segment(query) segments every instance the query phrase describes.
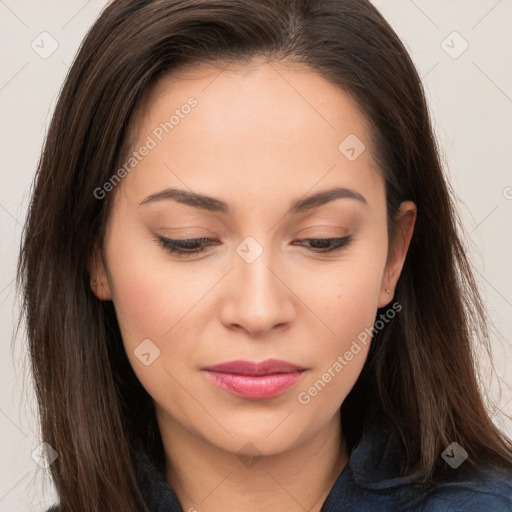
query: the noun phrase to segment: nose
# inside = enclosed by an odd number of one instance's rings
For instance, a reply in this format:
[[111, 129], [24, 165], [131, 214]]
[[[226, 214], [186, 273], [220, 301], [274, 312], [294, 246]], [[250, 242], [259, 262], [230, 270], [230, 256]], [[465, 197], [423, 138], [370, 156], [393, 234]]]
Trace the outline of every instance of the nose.
[[253, 261], [249, 258], [244, 258], [243, 252], [233, 255], [233, 269], [226, 278], [220, 315], [222, 323], [231, 330], [236, 329], [245, 331], [253, 336], [262, 336], [274, 329], [281, 329], [288, 325], [294, 320], [296, 313], [296, 297], [292, 291], [293, 283], [286, 282], [291, 279], [283, 270], [283, 266], [277, 264], [277, 259], [270, 248], [262, 248], [263, 252]]

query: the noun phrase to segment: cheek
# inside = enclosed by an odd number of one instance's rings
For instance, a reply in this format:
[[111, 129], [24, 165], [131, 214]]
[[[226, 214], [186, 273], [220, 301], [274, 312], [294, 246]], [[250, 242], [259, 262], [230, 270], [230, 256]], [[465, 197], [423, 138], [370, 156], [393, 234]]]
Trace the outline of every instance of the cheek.
[[[338, 383], [346, 378], [350, 381], [355, 381], [363, 365], [371, 338], [371, 329], [374, 323], [377, 309], [378, 291], [378, 286], [375, 279], [367, 273], [362, 277], [353, 272], [350, 277], [331, 285], [331, 298], [325, 293], [323, 303], [330, 305], [320, 310], [325, 326], [319, 325], [319, 329], [322, 328], [323, 334], [316, 337], [318, 345], [316, 370], [320, 373], [327, 371], [342, 356], [347, 356], [343, 362], [343, 376], [337, 379]], [[335, 373], [340, 373], [340, 369]]]
[[[365, 362], [370, 346], [372, 329], [377, 308], [376, 287], [374, 282], [367, 274], [359, 278], [354, 274], [349, 278], [331, 285], [330, 294], [324, 287], [323, 304], [329, 303], [329, 308], [319, 309], [322, 322], [317, 322], [316, 334], [313, 335], [315, 349], [311, 351], [311, 371], [298, 390], [297, 399], [299, 403], [314, 409], [316, 417], [326, 419], [338, 409], [358, 379]], [[318, 297], [318, 305], [322, 299]]]
[[325, 334], [332, 333], [331, 339], [343, 340], [348, 335], [355, 335], [361, 330], [372, 325], [376, 314], [385, 264], [384, 251], [375, 248], [351, 253], [337, 265], [331, 266], [324, 271], [317, 271], [313, 280], [303, 287], [303, 292], [308, 299], [309, 305], [325, 322], [330, 329], [325, 329]]
[[112, 236], [107, 247], [113, 298], [119, 323], [125, 336], [125, 343], [131, 345], [139, 343], [145, 338], [152, 337], [158, 340], [171, 330], [204, 293], [206, 283], [200, 274], [192, 274], [192, 268], [185, 263], [181, 265], [170, 265], [168, 256], [146, 232], [134, 237], [133, 228], [131, 233], [123, 235], [123, 226], [119, 226], [116, 234]]
[[130, 236], [123, 232], [124, 226], [119, 223], [108, 242], [106, 249], [114, 304], [128, 358], [140, 382], [154, 398], [177, 386], [166, 370], [178, 376], [186, 366], [193, 365], [192, 359], [200, 348], [197, 343], [197, 326], [200, 322], [201, 300], [217, 278], [210, 273], [193, 271], [188, 263], [172, 264], [166, 252], [153, 241], [148, 241], [147, 234], [134, 237], [133, 228]]
[[315, 345], [313, 370], [306, 380], [300, 391], [305, 393], [302, 403], [307, 403], [308, 399], [325, 404], [341, 404], [359, 376], [367, 356], [370, 345], [372, 332], [378, 307], [378, 300], [385, 263], [385, 242], [382, 247], [377, 243], [371, 243], [360, 245], [337, 265], [326, 270], [325, 274], [321, 272], [316, 273], [314, 286], [309, 288], [308, 305], [319, 317], [316, 323]]
[[[187, 314], [194, 303], [198, 301], [201, 295], [201, 290], [190, 286], [191, 277], [183, 272], [173, 273], [156, 261], [150, 261], [144, 252], [129, 251], [129, 256], [121, 257], [113, 252], [113, 259], [119, 263], [111, 274], [113, 285], [113, 299], [126, 353], [132, 367], [141, 384], [157, 403], [166, 399], [166, 394], [171, 393], [176, 399], [177, 387], [168, 372], [176, 373], [171, 361], [178, 361], [185, 366], [194, 350], [193, 338], [184, 333], [187, 327]], [[171, 338], [173, 340], [171, 352], [168, 342]], [[181, 339], [189, 343], [180, 343]]]

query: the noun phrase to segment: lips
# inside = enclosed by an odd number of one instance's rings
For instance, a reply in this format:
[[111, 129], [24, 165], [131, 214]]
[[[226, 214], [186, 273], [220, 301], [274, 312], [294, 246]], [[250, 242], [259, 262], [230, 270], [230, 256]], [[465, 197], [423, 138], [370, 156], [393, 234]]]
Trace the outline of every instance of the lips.
[[270, 359], [262, 362], [255, 362], [239, 360], [227, 362], [203, 368], [212, 382], [227, 391], [241, 397], [251, 399], [268, 399], [277, 396], [296, 383], [306, 369], [285, 361]]
[[241, 360], [232, 361], [204, 368], [205, 370], [224, 373], [243, 375], [270, 375], [278, 373], [290, 373], [303, 370], [305, 369], [282, 360], [270, 359], [259, 363]]

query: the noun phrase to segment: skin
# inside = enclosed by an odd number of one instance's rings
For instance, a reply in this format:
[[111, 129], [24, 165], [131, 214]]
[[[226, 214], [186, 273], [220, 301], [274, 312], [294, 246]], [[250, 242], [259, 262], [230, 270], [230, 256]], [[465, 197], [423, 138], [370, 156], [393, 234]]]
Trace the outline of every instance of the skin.
[[[154, 401], [168, 463], [167, 481], [174, 489], [184, 510], [213, 511], [318, 511], [349, 459], [342, 433], [339, 408], [361, 372], [370, 345], [360, 344], [361, 350], [306, 404], [299, 403], [298, 394], [310, 388], [348, 349], [360, 333], [373, 326], [378, 307], [390, 306], [414, 228], [417, 207], [411, 202], [402, 203], [398, 219], [402, 234], [388, 252], [384, 181], [372, 156], [367, 122], [350, 96], [315, 73], [291, 64], [256, 62], [242, 67], [186, 69], [157, 83], [135, 121], [131, 135], [132, 149], [139, 148], [159, 124], [193, 95], [199, 103], [117, 186], [102, 250], [96, 249], [90, 271], [97, 284], [92, 289], [100, 300], [113, 300], [128, 357], [138, 378]], [[202, 367], [236, 359], [259, 361], [273, 358], [285, 360], [307, 368], [298, 383], [270, 400], [241, 399], [210, 382]], [[208, 212], [168, 199], [140, 205], [145, 198], [170, 186], [219, 198], [235, 210], [232, 215]], [[336, 186], [351, 188], [365, 197], [366, 203], [350, 198], [340, 198], [300, 214], [286, 214], [293, 200]], [[182, 258], [169, 253], [154, 240], [157, 234], [172, 238], [212, 237], [220, 242], [196, 256]], [[303, 239], [337, 237], [352, 235], [352, 242], [337, 254], [321, 254]], [[337, 147], [351, 133], [365, 143], [367, 149], [352, 162]], [[264, 252], [249, 264], [235, 250], [248, 235], [255, 239]], [[143, 339], [150, 339], [161, 354], [147, 367], [133, 353]]]

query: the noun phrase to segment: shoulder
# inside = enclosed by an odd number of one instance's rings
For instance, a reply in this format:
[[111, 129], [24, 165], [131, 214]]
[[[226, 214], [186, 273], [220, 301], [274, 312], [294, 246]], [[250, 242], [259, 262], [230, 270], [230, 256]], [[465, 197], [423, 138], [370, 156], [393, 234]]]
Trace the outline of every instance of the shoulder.
[[[422, 512], [442, 512], [446, 511], [455, 512], [481, 511], [498, 512], [512, 512], [512, 479], [492, 473], [481, 473], [473, 478], [462, 481], [447, 482], [434, 487], [419, 500]], [[415, 506], [410, 510], [416, 510]]]
[[[355, 496], [364, 496], [376, 503], [388, 501], [392, 511], [424, 512], [512, 512], [512, 466], [499, 472], [489, 467], [475, 466], [466, 462], [456, 469], [447, 467], [437, 472], [435, 479], [422, 484], [401, 473], [406, 458], [403, 445], [389, 422], [377, 419], [371, 423], [363, 434], [362, 440], [352, 453], [348, 465], [348, 473], [344, 480], [340, 479], [338, 487], [348, 486], [354, 489]], [[342, 489], [336, 496], [338, 501], [346, 489]]]

